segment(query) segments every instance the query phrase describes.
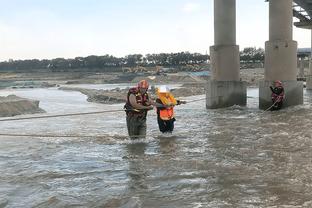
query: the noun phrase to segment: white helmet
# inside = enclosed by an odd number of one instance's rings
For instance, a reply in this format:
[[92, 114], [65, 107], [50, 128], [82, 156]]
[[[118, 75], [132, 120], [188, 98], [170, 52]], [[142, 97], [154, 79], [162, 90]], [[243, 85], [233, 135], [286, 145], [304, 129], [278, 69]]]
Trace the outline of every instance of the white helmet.
[[169, 93], [170, 91], [170, 89], [165, 85], [161, 86], [157, 89], [159, 89], [159, 93]]

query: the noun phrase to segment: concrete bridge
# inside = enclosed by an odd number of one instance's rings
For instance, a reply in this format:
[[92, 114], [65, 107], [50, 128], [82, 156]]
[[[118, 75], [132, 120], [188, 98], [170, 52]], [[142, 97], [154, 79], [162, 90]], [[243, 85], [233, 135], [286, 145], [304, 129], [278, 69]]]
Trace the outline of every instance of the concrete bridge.
[[[312, 0], [294, 0], [293, 14], [299, 21], [294, 23], [294, 25], [300, 28], [308, 29], [311, 30], [311, 41], [312, 39]], [[306, 88], [310, 90], [312, 89], [312, 61], [311, 56], [310, 54], [309, 69], [309, 75], [307, 76], [306, 83]], [[303, 71], [302, 67], [300, 67], [300, 71]], [[312, 40], [311, 42], [311, 49], [312, 47]]]
[[[303, 104], [303, 83], [297, 80], [297, 43], [293, 38], [293, 15], [300, 20], [294, 24], [303, 28], [312, 29], [312, 0], [267, 0], [269, 7], [269, 40], [265, 42], [265, 66], [264, 81], [259, 82], [259, 105], [260, 109], [266, 109], [272, 105], [270, 86], [274, 80], [281, 80], [284, 86], [286, 98], [284, 103], [284, 107], [296, 105]], [[245, 83], [241, 81], [240, 76], [239, 46], [236, 43], [236, 0], [214, 0], [214, 46], [210, 46], [210, 51], [212, 71], [212, 77], [207, 86], [207, 96], [206, 107], [210, 109], [226, 107], [234, 105], [246, 105], [247, 96]], [[312, 76], [312, 64], [310, 64], [310, 73]], [[312, 78], [311, 80], [311, 90], [312, 88]]]

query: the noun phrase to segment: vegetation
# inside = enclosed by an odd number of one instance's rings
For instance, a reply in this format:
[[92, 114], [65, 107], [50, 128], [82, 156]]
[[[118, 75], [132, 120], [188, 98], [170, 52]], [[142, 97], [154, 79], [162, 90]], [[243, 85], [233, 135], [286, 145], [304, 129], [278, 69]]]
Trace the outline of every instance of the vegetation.
[[38, 71], [42, 70], [47, 69], [54, 72], [61, 71], [73, 71], [77, 70], [82, 71], [92, 71], [96, 70], [101, 71], [117, 71], [123, 67], [136, 67], [141, 66], [145, 67], [150, 66], [156, 66], [158, 65], [171, 67], [205, 63], [209, 59], [208, 55], [204, 55], [197, 53], [182, 52], [180, 53], [170, 53], [152, 54], [148, 54], [144, 56], [140, 54], [136, 54], [128, 55], [122, 58], [118, 58], [110, 55], [98, 56], [93, 55], [86, 57], [78, 57], [71, 59], [58, 58], [50, 60], [40, 60], [36, 59], [28, 60], [11, 60], [4, 62], [0, 62], [0, 71], [11, 71], [9, 70], [18, 71]]
[[264, 49], [260, 48], [257, 49], [256, 47], [246, 47], [248, 48], [244, 48], [243, 51], [240, 52], [240, 58], [241, 62], [253, 63], [263, 63], [264, 61], [265, 53]]
[[[149, 67], [158, 66], [183, 68], [183, 66], [198, 65], [208, 62], [209, 56], [198, 53], [181, 52], [179, 53], [171, 53], [149, 54], [145, 55], [138, 54], [134, 54], [119, 58], [111, 55], [97, 56], [93, 55], [86, 57], [78, 57], [71, 59], [58, 58], [50, 60], [45, 59], [41, 60], [36, 59], [26, 60], [11, 60], [3, 62], [0, 62], [0, 71], [16, 71], [27, 72], [36, 71], [36, 72], [45, 71], [59, 72], [68, 71], [122, 71], [122, 67]], [[261, 48], [249, 47], [240, 52], [240, 58], [242, 63], [263, 63], [264, 59], [264, 50]]]

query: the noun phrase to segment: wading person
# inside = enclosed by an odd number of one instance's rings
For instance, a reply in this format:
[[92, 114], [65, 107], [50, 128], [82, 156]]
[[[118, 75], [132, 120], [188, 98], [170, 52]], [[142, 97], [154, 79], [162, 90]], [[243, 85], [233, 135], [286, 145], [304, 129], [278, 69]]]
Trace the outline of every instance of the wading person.
[[270, 88], [272, 92], [271, 96], [272, 102], [273, 103], [271, 109], [271, 111], [279, 110], [281, 109], [283, 104], [283, 100], [285, 99], [284, 89], [281, 81], [278, 80], [274, 82], [274, 89], [271, 85]]
[[148, 95], [147, 91], [149, 87], [149, 85], [147, 81], [146, 80], [142, 80], [138, 83], [137, 87], [131, 88], [129, 90], [127, 95], [127, 99], [124, 109], [125, 107], [126, 114], [126, 118], [128, 133], [131, 139], [144, 138], [146, 137], [146, 121], [147, 111], [153, 109], [153, 107]]
[[176, 100], [170, 91], [168, 87], [164, 86], [162, 86], [157, 89], [156, 109], [157, 109], [157, 118], [159, 129], [162, 133], [172, 133], [174, 126], [175, 119], [174, 114], [174, 106], [187, 103], [184, 101]]

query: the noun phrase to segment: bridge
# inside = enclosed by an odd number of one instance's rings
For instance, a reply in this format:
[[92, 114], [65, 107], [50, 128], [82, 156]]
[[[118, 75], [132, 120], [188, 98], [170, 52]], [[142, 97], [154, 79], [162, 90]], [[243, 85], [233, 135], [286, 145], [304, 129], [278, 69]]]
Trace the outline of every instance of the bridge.
[[294, 0], [293, 7], [293, 15], [300, 21], [293, 24], [297, 27], [308, 29], [312, 29], [312, 18], [311, 20], [312, 14], [312, 0]]
[[[266, 109], [272, 105], [271, 96], [271, 92], [269, 88], [274, 80], [282, 80], [285, 91], [286, 97], [284, 105], [287, 106], [299, 105], [303, 103], [303, 83], [297, 80], [297, 43], [293, 38], [293, 26], [312, 30], [312, 0], [266, 0], [269, 5], [269, 40], [265, 42], [265, 65], [264, 80], [259, 83], [259, 109]], [[206, 105], [207, 109], [227, 107], [233, 105], [246, 105], [247, 98], [246, 93], [246, 84], [240, 80], [240, 73], [239, 47], [236, 43], [236, 0], [214, 0], [214, 45], [210, 47], [211, 71], [212, 75], [207, 87]], [[312, 89], [312, 79], [307, 81], [307, 89]], [[296, 17], [298, 21], [294, 23], [292, 17]], [[312, 64], [310, 64], [310, 73], [312, 76]]]

